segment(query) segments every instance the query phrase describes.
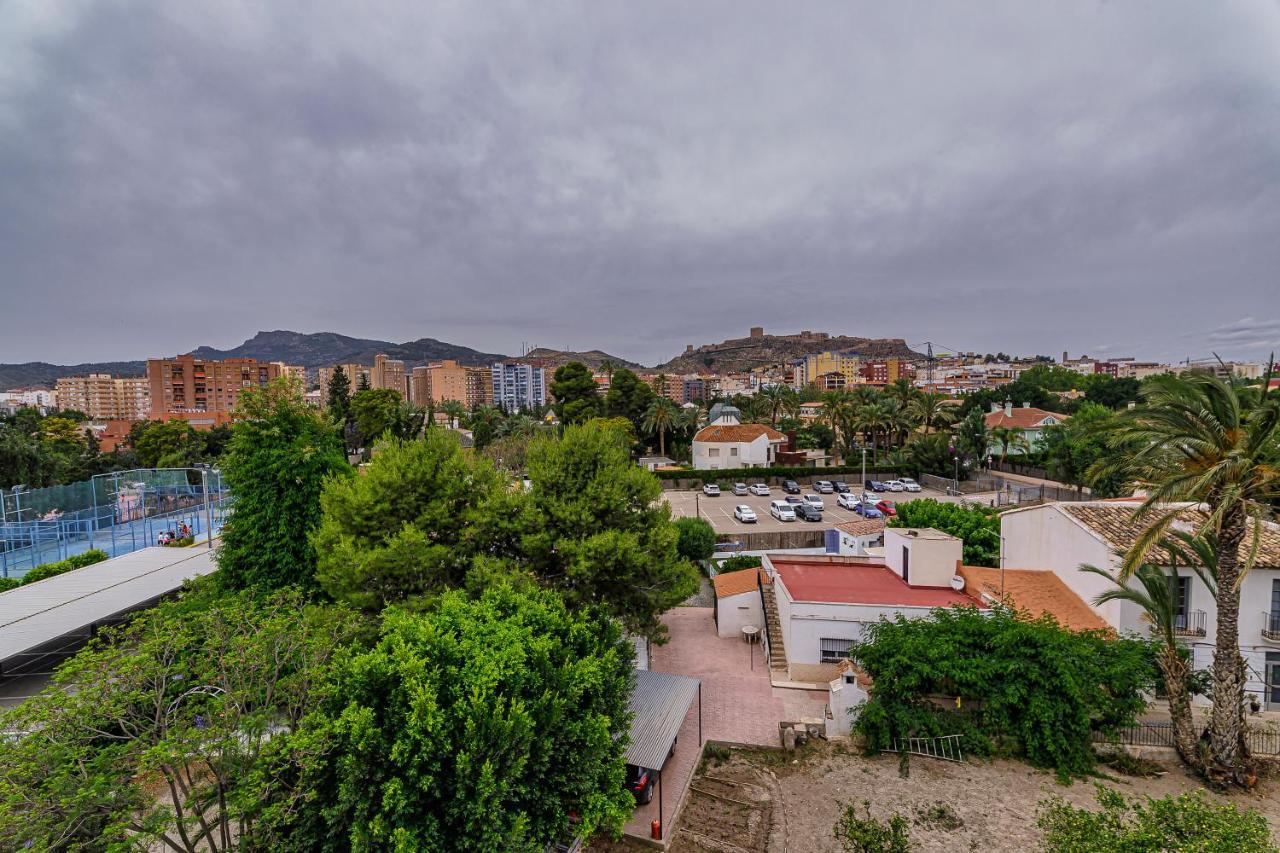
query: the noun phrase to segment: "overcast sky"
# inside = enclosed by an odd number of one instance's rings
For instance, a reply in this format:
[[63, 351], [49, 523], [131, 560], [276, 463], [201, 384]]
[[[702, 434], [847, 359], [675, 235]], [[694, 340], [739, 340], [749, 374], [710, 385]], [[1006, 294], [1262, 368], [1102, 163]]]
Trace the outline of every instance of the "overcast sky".
[[517, 353], [521, 344], [600, 349], [652, 364], [694, 344], [744, 335], [749, 325], [934, 341], [939, 347], [1022, 353], [1260, 358], [1280, 343], [1280, 4], [1273, 2], [942, 3], [874, 2], [535, 2], [215, 2], [0, 0], [0, 361], [73, 362], [170, 354], [204, 344], [232, 347], [261, 328], [335, 332], [400, 341], [429, 336], [490, 351]]

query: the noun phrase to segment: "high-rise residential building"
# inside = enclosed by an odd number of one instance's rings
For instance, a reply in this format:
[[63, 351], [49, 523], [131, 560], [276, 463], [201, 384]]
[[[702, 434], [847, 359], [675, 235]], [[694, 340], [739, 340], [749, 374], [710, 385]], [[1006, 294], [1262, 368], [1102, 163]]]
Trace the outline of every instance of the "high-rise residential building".
[[374, 363], [370, 371], [370, 388], [375, 389], [388, 389], [395, 390], [402, 398], [407, 396], [405, 362], [401, 360], [391, 359], [384, 354], [377, 354], [374, 359]]
[[857, 354], [828, 351], [807, 355], [793, 365], [793, 384], [797, 387], [808, 385], [816, 385], [830, 389], [854, 384], [860, 381], [861, 360]]
[[299, 365], [289, 365], [283, 362], [271, 362], [279, 367], [280, 375], [288, 378], [296, 382], [303, 391], [307, 391], [306, 374], [306, 367]]
[[166, 416], [196, 413], [229, 414], [234, 410], [240, 392], [247, 388], [264, 386], [281, 375], [280, 365], [251, 358], [234, 358], [218, 361], [200, 359], [189, 354], [167, 359], [151, 359], [146, 362], [150, 402], [150, 418], [163, 420]]
[[428, 402], [438, 404], [447, 401], [456, 401], [471, 409], [478, 405], [492, 402], [492, 375], [490, 369], [460, 365], [456, 360], [445, 360], [412, 370], [412, 382], [415, 405], [426, 406]]
[[364, 387], [372, 388], [370, 368], [357, 364], [352, 363], [320, 368], [318, 372], [320, 389], [327, 400], [328, 391], [335, 369], [340, 366], [348, 379], [351, 394]]
[[541, 367], [518, 362], [497, 362], [491, 367], [492, 391], [492, 399], [494, 404], [509, 412], [542, 407], [546, 402], [545, 370]]
[[57, 380], [57, 395], [61, 409], [82, 411], [92, 420], [98, 421], [115, 420], [142, 420], [148, 418], [150, 411], [149, 377], [113, 377], [108, 374], [91, 374], [83, 377], [67, 377]]

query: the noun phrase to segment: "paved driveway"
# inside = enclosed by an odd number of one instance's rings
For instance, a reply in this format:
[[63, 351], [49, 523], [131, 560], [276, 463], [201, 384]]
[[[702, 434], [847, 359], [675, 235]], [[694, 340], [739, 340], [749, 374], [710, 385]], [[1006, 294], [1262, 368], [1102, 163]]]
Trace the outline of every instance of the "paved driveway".
[[[859, 514], [838, 506], [835, 493], [820, 495], [824, 503], [822, 522], [781, 522], [770, 515], [770, 501], [784, 499], [785, 495], [780, 488], [773, 488], [771, 496], [736, 496], [726, 492], [718, 497], [707, 497], [698, 490], [686, 491], [666, 491], [663, 496], [670, 506], [675, 517], [691, 517], [698, 514], [709, 522], [718, 533], [787, 531], [806, 528], [825, 529], [839, 523], [862, 518]], [[958, 500], [930, 490], [919, 493], [882, 493], [877, 497], [899, 503], [926, 497], [945, 502]], [[734, 509], [737, 504], [747, 504], [755, 510], [759, 522], [752, 524], [743, 524], [733, 516]], [[804, 494], [812, 494], [812, 489], [806, 489]]]
[[[668, 644], [652, 647], [652, 670], [691, 676], [701, 679], [702, 739], [749, 745], [779, 746], [779, 721], [823, 716], [827, 698], [826, 692], [773, 688], [759, 647], [751, 647], [737, 638], [717, 638], [711, 607], [678, 607], [665, 614], [662, 621], [670, 631]], [[698, 738], [698, 705], [696, 701], [679, 733], [675, 752], [663, 769], [663, 814], [666, 827], [674, 826], [675, 813], [690, 780], [701, 747]], [[649, 838], [650, 822], [659, 816], [659, 800], [656, 790], [652, 803], [638, 808], [625, 829], [628, 834]]]

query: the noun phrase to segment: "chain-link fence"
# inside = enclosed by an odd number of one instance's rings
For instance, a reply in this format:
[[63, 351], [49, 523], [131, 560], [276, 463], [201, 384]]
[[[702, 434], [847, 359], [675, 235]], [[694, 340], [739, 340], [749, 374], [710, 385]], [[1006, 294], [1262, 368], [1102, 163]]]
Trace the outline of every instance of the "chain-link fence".
[[115, 556], [156, 544], [162, 533], [205, 535], [220, 528], [230, 501], [218, 469], [179, 468], [175, 469], [135, 469], [96, 476], [88, 481], [37, 489], [18, 486], [0, 492], [0, 577], [19, 577], [39, 564], [58, 561], [95, 547]]

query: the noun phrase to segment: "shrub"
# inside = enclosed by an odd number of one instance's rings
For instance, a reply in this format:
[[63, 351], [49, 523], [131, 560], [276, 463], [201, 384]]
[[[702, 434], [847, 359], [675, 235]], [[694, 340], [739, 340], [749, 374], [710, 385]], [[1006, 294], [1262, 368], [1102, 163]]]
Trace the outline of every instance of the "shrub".
[[679, 535], [677, 549], [682, 558], [694, 561], [701, 561], [709, 559], [715, 551], [716, 535], [710, 523], [701, 518], [681, 517], [674, 522]]
[[61, 561], [43, 564], [35, 567], [28, 572], [18, 582], [23, 585], [33, 583], [106, 560], [109, 556], [104, 552], [97, 549], [91, 549]]
[[860, 817], [855, 806], [848, 804], [834, 827], [834, 835], [848, 853], [908, 853], [911, 849], [908, 820], [896, 812], [885, 823], [870, 816], [870, 801], [863, 801], [863, 816]]
[[966, 564], [993, 567], [998, 565], [1000, 541], [999, 513], [993, 509], [940, 502], [932, 499], [919, 499], [897, 504], [897, 515], [889, 519], [887, 526], [907, 528], [935, 528], [963, 540], [963, 558]]
[[1045, 832], [1044, 849], [1050, 853], [1074, 853], [1079, 850], [1100, 853], [1141, 853], [1145, 851], [1203, 851], [1207, 853], [1233, 853], [1237, 851], [1274, 851], [1278, 849], [1262, 816], [1253, 809], [1242, 810], [1229, 803], [1219, 804], [1208, 801], [1200, 791], [1157, 799], [1149, 798], [1130, 798], [1097, 784], [1097, 798], [1101, 809], [1097, 811], [1074, 807], [1059, 798], [1042, 802], [1037, 824]]
[[0, 578], [0, 592], [4, 592], [15, 588], [21, 585], [21, 581], [15, 578]]
[[962, 827], [965, 823], [948, 803], [942, 801], [938, 801], [930, 805], [916, 807], [916, 824], [947, 831], [953, 831]]
[[1088, 773], [1095, 763], [1091, 734], [1131, 724], [1146, 705], [1141, 693], [1153, 683], [1143, 641], [1113, 638], [1101, 632], [1071, 632], [1047, 617], [1032, 620], [1000, 608], [988, 615], [970, 607], [935, 610], [927, 620], [903, 617], [867, 624], [865, 640], [853, 647], [851, 655], [874, 681], [875, 687], [858, 718], [857, 727], [871, 752], [891, 749], [895, 738], [960, 734], [965, 752], [990, 755], [1006, 737], [1032, 765], [1056, 769], [1063, 778]]
[[717, 568], [718, 573], [721, 574], [748, 569], [760, 567], [763, 563], [761, 557], [749, 555], [738, 555], [728, 558], [720, 562]]

